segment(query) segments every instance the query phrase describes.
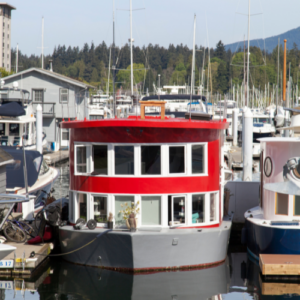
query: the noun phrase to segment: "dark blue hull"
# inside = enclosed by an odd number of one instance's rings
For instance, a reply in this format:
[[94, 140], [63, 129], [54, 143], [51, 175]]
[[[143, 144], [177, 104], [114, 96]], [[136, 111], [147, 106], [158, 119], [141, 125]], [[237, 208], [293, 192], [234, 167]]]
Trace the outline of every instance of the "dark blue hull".
[[300, 227], [297, 229], [275, 228], [257, 225], [247, 220], [246, 219], [245, 224], [247, 231], [247, 247], [248, 251], [251, 255], [257, 259], [259, 259], [259, 254], [300, 254]]
[[260, 142], [257, 140], [257, 139], [269, 137], [272, 137], [272, 133], [257, 133], [253, 132], [253, 142], [258, 143]]

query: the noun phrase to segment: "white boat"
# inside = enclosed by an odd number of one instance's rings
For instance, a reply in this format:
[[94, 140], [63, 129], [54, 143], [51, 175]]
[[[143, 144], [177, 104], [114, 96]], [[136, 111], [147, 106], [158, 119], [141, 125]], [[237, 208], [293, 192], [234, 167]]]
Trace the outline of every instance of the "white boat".
[[300, 222], [300, 138], [280, 138], [264, 138], [260, 140], [262, 153], [261, 164], [261, 192], [260, 205], [250, 209], [244, 214], [246, 220], [245, 224], [244, 235], [247, 245], [247, 249], [249, 254], [258, 260], [260, 254], [300, 254], [300, 230], [299, 226]]
[[[35, 197], [32, 210], [38, 211], [43, 205], [43, 198], [47, 196], [53, 185], [59, 174], [58, 169], [48, 166], [39, 152], [26, 150], [25, 153], [26, 157], [26, 161], [28, 184], [28, 193]], [[1, 149], [11, 155], [15, 162], [14, 164], [8, 165], [6, 167], [6, 183], [7, 187], [5, 191], [9, 194], [18, 195], [26, 195], [26, 190], [24, 182], [23, 163], [23, 153], [22, 148], [2, 146]], [[17, 211], [22, 212], [22, 203], [18, 203]]]
[[0, 261], [5, 258], [11, 253], [17, 249], [16, 247], [6, 244], [0, 243]]
[[[227, 130], [227, 135], [232, 136], [232, 119], [233, 109], [236, 109], [237, 107], [237, 102], [232, 100], [222, 100], [217, 103], [217, 106], [214, 111], [213, 119], [215, 120], [226, 119], [229, 124], [229, 128]], [[225, 112], [226, 110], [226, 114], [225, 116]], [[241, 116], [241, 114], [238, 115]]]
[[[18, 88], [15, 83], [13, 88], [0, 88], [0, 93], [0, 145], [5, 146], [23, 146], [23, 141], [26, 150], [36, 150], [36, 120], [31, 99], [29, 99], [29, 92]], [[44, 134], [43, 141], [43, 147], [47, 146], [46, 136]]]
[[[270, 137], [274, 136], [276, 131], [275, 126], [271, 123], [270, 116], [265, 114], [253, 114], [253, 143], [259, 143], [258, 139], [265, 137]], [[243, 143], [242, 142], [242, 134], [243, 126], [241, 122], [238, 126], [238, 136], [239, 144]]]

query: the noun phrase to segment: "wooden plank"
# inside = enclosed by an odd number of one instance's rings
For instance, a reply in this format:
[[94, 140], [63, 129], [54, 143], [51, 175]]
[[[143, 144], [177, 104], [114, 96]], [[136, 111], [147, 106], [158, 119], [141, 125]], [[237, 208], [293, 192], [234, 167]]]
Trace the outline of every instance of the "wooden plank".
[[300, 275], [300, 255], [279, 255], [265, 254], [261, 254], [259, 264], [263, 275]]
[[261, 285], [261, 291], [262, 295], [273, 295], [273, 296], [277, 295], [296, 294], [300, 295], [300, 284], [292, 283], [269, 282], [263, 282], [262, 280]]

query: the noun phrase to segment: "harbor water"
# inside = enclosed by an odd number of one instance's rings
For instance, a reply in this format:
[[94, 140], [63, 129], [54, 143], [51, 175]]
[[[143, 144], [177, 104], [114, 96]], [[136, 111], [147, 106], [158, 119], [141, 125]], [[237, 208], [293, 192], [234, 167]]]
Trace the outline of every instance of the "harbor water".
[[281, 285], [277, 282], [264, 281], [260, 274], [258, 264], [250, 259], [244, 251], [236, 253], [229, 253], [225, 262], [219, 265], [206, 269], [172, 272], [160, 272], [149, 274], [139, 274], [135, 275], [106, 270], [92, 267], [86, 267], [69, 263], [61, 259], [52, 259], [44, 267], [43, 275], [34, 282], [25, 279], [23, 283], [19, 284], [19, 288], [14, 289], [14, 282], [7, 279], [0, 281], [0, 299], [26, 299], [30, 300], [39, 299], [110, 299], [114, 300], [121, 299], [169, 299], [173, 300], [188, 299], [221, 299], [232, 300], [241, 299], [245, 300], [252, 299], [260, 299], [264, 296], [269, 297], [273, 296], [292, 299], [300, 298], [295, 293], [295, 283], [285, 283]]

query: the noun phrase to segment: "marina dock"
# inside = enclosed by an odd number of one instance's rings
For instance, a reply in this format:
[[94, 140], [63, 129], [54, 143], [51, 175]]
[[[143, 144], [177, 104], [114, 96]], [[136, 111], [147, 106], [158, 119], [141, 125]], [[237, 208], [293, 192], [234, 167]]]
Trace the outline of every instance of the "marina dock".
[[[242, 154], [242, 148], [237, 146], [231, 146], [231, 149], [226, 153], [223, 155], [227, 158], [228, 162], [228, 167], [231, 169], [243, 169], [243, 164], [242, 159], [243, 161]], [[254, 170], [258, 169], [259, 165], [259, 163], [258, 162], [253, 160], [253, 168]]]
[[47, 164], [50, 165], [54, 165], [54, 164], [68, 159], [69, 157], [69, 150], [58, 150], [60, 151], [48, 153], [44, 154], [44, 158]]
[[[0, 277], [6, 276], [7, 277], [31, 277], [38, 269], [48, 257], [48, 255], [53, 247], [53, 243], [48, 243], [32, 245], [9, 242], [5, 244], [13, 246], [17, 248], [16, 250], [5, 257], [4, 256], [3, 260], [15, 261], [14, 266], [11, 268], [0, 267]], [[29, 257], [33, 251], [36, 253], [34, 257]]]
[[260, 268], [263, 276], [264, 275], [289, 276], [289, 275], [298, 276], [300, 275], [300, 256], [298, 255], [288, 255], [266, 254], [260, 254], [259, 261]]

